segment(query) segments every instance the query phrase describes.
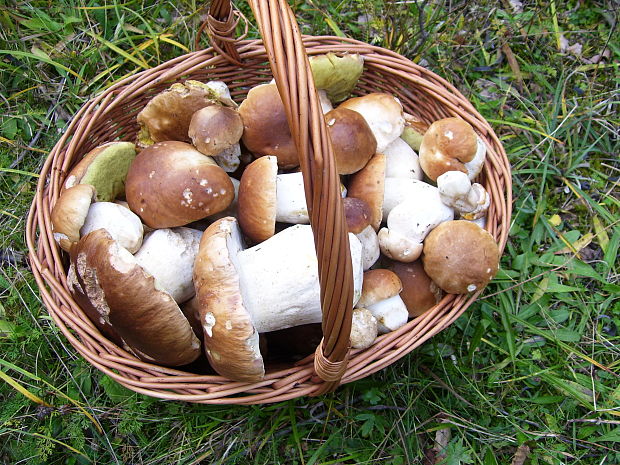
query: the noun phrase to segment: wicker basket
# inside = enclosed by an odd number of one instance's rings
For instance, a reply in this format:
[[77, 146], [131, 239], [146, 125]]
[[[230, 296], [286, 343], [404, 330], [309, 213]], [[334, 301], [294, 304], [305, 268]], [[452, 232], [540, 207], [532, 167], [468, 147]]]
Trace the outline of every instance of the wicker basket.
[[[429, 123], [442, 117], [459, 116], [472, 125], [488, 147], [487, 160], [480, 180], [492, 197], [486, 226], [503, 251], [511, 218], [511, 174], [506, 155], [499, 140], [489, 125], [460, 93], [443, 79], [393, 52], [354, 40], [328, 36], [302, 37], [286, 1], [250, 0], [263, 40], [234, 40], [229, 38], [234, 30], [235, 16], [228, 1], [215, 1], [211, 4], [209, 30], [214, 47], [185, 55], [128, 78], [112, 86], [82, 107], [52, 151], [44, 165], [27, 224], [27, 239], [32, 267], [44, 303], [56, 324], [79, 353], [101, 371], [131, 390], [159, 398], [213, 404], [259, 404], [324, 393], [338, 386], [367, 376], [395, 362], [456, 320], [479, 295], [447, 295], [434, 308], [395, 331], [381, 336], [367, 350], [349, 350], [352, 284], [348, 242], [340, 197], [339, 179], [334, 168], [333, 154], [312, 80], [306, 55], [349, 52], [364, 55], [365, 70], [356, 89], [357, 95], [375, 91], [391, 93], [399, 98], [406, 111]], [[273, 77], [277, 80], [300, 157], [317, 251], [323, 313], [323, 340], [314, 354], [290, 366], [267, 367], [266, 378], [256, 383], [233, 382], [220, 376], [199, 374], [145, 363], [106, 339], [90, 321], [67, 291], [66, 259], [53, 239], [50, 215], [67, 173], [83, 154], [100, 144], [116, 139], [134, 141], [137, 131], [136, 116], [151, 97], [174, 82], [188, 79], [225, 81], [239, 102], [250, 88]]]

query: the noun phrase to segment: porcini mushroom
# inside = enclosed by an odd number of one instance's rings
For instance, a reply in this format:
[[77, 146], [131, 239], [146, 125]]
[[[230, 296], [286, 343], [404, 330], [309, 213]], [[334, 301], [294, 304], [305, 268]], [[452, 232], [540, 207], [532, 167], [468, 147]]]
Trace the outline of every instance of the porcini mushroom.
[[438, 120], [431, 124], [423, 137], [419, 152], [420, 164], [424, 172], [432, 181], [436, 181], [439, 176], [448, 171], [460, 171], [466, 173], [471, 181], [481, 172], [486, 155], [486, 147], [481, 138], [477, 136], [470, 124], [459, 118], [453, 117]]
[[107, 202], [95, 202], [89, 208], [88, 213], [80, 230], [80, 236], [84, 236], [93, 231], [99, 229], [105, 229], [114, 240], [118, 241], [121, 246], [125, 248], [131, 253], [135, 253], [140, 247], [142, 243], [144, 232], [143, 226], [139, 217], [126, 207], [115, 203]]
[[464, 220], [456, 220], [442, 223], [427, 236], [424, 245], [424, 253], [422, 259], [426, 273], [440, 288], [449, 293], [462, 294], [481, 290], [497, 273], [499, 265], [499, 249], [492, 235], [472, 222]]
[[384, 269], [374, 269], [365, 272], [363, 278], [363, 284], [361, 296], [356, 305], [356, 308], [367, 308], [378, 321], [378, 333], [383, 334], [395, 330], [406, 324], [408, 317], [408, 312], [406, 307], [399, 295], [402, 289], [402, 283], [396, 274], [391, 271]]
[[409, 317], [416, 317], [421, 315], [434, 306], [440, 301], [443, 294], [441, 289], [434, 283], [424, 270], [421, 260], [417, 260], [410, 263], [406, 263], [385, 259], [381, 264], [396, 274], [401, 281], [403, 288], [399, 295], [405, 304], [409, 313]]
[[386, 157], [386, 178], [402, 178], [407, 179], [422, 180], [423, 174], [419, 161], [418, 156], [415, 152], [403, 139], [399, 137], [394, 140], [385, 148], [383, 152]]
[[375, 340], [378, 334], [378, 322], [370, 310], [363, 308], [357, 308], [353, 310], [351, 331], [350, 335], [351, 347], [355, 349], [365, 349], [371, 346]]
[[484, 217], [490, 205], [490, 198], [488, 193], [483, 186], [477, 183], [472, 184], [467, 175], [459, 171], [448, 171], [441, 175], [437, 179], [437, 185], [442, 202], [447, 205], [454, 208], [464, 220], [475, 220]]
[[363, 57], [358, 54], [346, 54], [339, 56], [331, 52], [326, 54], [317, 55], [309, 57], [309, 61], [313, 76], [316, 88], [325, 91], [328, 97], [331, 102], [339, 102], [347, 98], [357, 83], [363, 71]]
[[234, 191], [232, 183], [226, 172], [215, 163], [213, 159], [200, 153], [192, 146], [183, 142], [168, 141], [154, 144], [141, 151], [132, 164], [128, 173], [126, 183], [126, 197], [131, 210], [140, 216], [147, 225], [153, 228], [164, 228], [182, 226], [219, 212], [228, 207], [234, 198]]
[[370, 222], [371, 213], [367, 203], [360, 199], [352, 197], [345, 197], [343, 200], [344, 211], [349, 233], [355, 234], [362, 246], [362, 264], [364, 272], [370, 268], [378, 259], [380, 255], [379, 241], [376, 233]]
[[348, 188], [347, 196], [363, 200], [370, 207], [370, 223], [377, 232], [382, 221], [385, 185], [385, 175], [386, 165], [385, 156], [381, 153], [376, 153], [369, 161], [366, 166], [351, 177]]
[[83, 225], [89, 210], [91, 203], [95, 201], [96, 193], [95, 188], [88, 184], [78, 184], [64, 191], [59, 198], [53, 208], [51, 214], [51, 220], [53, 233], [53, 237], [63, 250], [69, 251], [72, 245], [80, 239], [80, 230]]
[[200, 355], [200, 343], [193, 333], [189, 323], [171, 296], [167, 293], [158, 289], [152, 276], [139, 266], [134, 256], [120, 245], [103, 229], [98, 229], [81, 238], [71, 250], [71, 261], [74, 267], [76, 280], [103, 322], [110, 325], [136, 356], [145, 361], [170, 366], [184, 365], [195, 360]]
[[377, 143], [371, 130], [364, 118], [358, 113], [352, 110], [338, 107], [325, 115], [325, 119], [332, 143], [338, 173], [343, 175], [353, 173], [363, 168], [376, 151]]
[[[204, 328], [206, 353], [211, 364], [218, 373], [231, 379], [241, 381], [256, 381], [264, 376], [263, 360], [258, 345], [258, 333], [274, 331], [293, 326], [321, 322], [322, 316], [320, 304], [317, 261], [312, 230], [309, 225], [296, 225], [286, 229], [258, 245], [244, 250], [239, 227], [235, 218], [229, 217], [215, 221], [203, 234], [194, 270], [194, 281], [201, 314], [201, 322]], [[354, 304], [361, 291], [362, 272], [361, 265], [361, 244], [351, 233], [349, 237], [353, 267], [354, 289]]]

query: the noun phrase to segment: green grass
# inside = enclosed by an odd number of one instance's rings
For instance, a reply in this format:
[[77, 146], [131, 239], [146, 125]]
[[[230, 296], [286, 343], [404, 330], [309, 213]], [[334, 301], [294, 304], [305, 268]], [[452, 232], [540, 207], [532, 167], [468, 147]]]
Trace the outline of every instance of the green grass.
[[[0, 2], [0, 379], [0, 463], [57, 464], [107, 463], [152, 464], [433, 464], [596, 464], [620, 464], [620, 287], [617, 255], [620, 244], [619, 147], [618, 16], [612, 1], [529, 2], [521, 13], [513, 11], [509, 2], [370, 2], [291, 1], [305, 34], [344, 34], [399, 51], [443, 76], [468, 96], [501, 138], [513, 166], [514, 214], [500, 273], [481, 298], [458, 321], [415, 352], [381, 372], [325, 396], [256, 407], [222, 407], [165, 402], [132, 393], [114, 383], [80, 358], [52, 323], [41, 302], [26, 260], [25, 219], [45, 155], [59, 138], [70, 116], [93, 94], [126, 75], [157, 64], [192, 49], [202, 2], [168, 2], [67, 0]], [[563, 36], [570, 45], [581, 44], [581, 56], [561, 49]], [[596, 65], [585, 60], [604, 53], [610, 56]], [[435, 439], [444, 445], [433, 450]]]

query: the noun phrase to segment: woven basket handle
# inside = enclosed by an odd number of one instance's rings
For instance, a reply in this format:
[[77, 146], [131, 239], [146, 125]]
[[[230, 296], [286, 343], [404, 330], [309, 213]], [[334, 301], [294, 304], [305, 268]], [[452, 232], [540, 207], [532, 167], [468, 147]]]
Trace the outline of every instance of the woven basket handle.
[[[352, 268], [347, 229], [341, 198], [340, 180], [336, 170], [332, 146], [319, 102], [307, 56], [296, 20], [286, 0], [249, 0], [269, 58], [271, 69], [284, 104], [290, 129], [297, 148], [304, 181], [306, 199], [316, 248], [321, 294], [323, 340], [315, 352], [314, 365], [318, 376], [326, 382], [318, 387], [316, 395], [336, 388], [345, 370], [350, 344], [353, 290]], [[212, 0], [207, 23], [210, 38], [215, 49], [231, 62], [240, 63], [233, 36], [237, 19], [229, 0]]]

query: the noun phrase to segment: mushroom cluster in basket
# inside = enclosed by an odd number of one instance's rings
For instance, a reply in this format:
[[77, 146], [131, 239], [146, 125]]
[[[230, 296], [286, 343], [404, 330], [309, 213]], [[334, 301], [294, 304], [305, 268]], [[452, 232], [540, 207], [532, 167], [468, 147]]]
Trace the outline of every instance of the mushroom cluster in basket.
[[[222, 81], [204, 83], [191, 80], [175, 84], [152, 98], [137, 116], [138, 134], [136, 142], [113, 141], [90, 150], [69, 173], [51, 215], [54, 238], [71, 259], [66, 281], [77, 303], [104, 335], [143, 361], [179, 367], [196, 361], [235, 381], [255, 382], [263, 378], [266, 364], [306, 357], [320, 340], [322, 319], [316, 255], [296, 149], [276, 83], [264, 83], [247, 90], [247, 97], [237, 104]], [[342, 185], [342, 199], [348, 228], [354, 283], [351, 346], [360, 350], [371, 347], [378, 335], [394, 331], [437, 304], [444, 293], [467, 293], [481, 290], [498, 271], [499, 250], [492, 236], [484, 228], [490, 194], [475, 180], [484, 165], [486, 145], [467, 122], [454, 116], [427, 123], [404, 111], [399, 99], [384, 92], [350, 96], [364, 67], [361, 56], [327, 54], [310, 58]]]

